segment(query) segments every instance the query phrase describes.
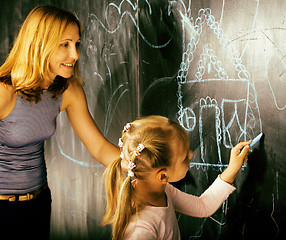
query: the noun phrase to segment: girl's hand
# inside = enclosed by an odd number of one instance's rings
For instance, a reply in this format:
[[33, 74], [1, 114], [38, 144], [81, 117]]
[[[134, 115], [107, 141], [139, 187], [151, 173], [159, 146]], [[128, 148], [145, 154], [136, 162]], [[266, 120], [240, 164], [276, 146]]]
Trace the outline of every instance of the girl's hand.
[[230, 157], [230, 161], [228, 166], [225, 170], [220, 176], [222, 180], [231, 184], [232, 184], [237, 174], [242, 166], [244, 162], [248, 160], [247, 155], [250, 147], [249, 146], [250, 142], [251, 143], [251, 140], [247, 142], [242, 142], [238, 143], [235, 147], [232, 148]]
[[235, 147], [232, 148], [230, 158], [229, 166], [233, 167], [235, 171], [235, 168], [238, 172], [239, 171], [245, 161], [246, 162], [248, 159], [248, 157], [247, 157], [249, 149], [249, 145], [251, 142], [251, 140], [247, 142], [242, 142], [238, 143]]

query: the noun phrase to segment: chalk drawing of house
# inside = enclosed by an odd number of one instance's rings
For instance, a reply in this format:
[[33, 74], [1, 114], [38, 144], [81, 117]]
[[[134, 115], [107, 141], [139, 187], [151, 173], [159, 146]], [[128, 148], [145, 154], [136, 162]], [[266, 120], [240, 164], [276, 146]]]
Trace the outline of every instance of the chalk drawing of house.
[[[209, 167], [217, 168], [221, 170], [227, 166], [227, 162], [223, 162], [222, 155], [222, 149], [230, 149], [240, 141], [245, 141], [251, 139], [262, 130], [260, 114], [254, 85], [250, 75], [243, 64], [238, 52], [231, 45], [229, 40], [225, 38], [222, 30], [211, 14], [211, 10], [207, 8], [199, 10], [197, 19], [194, 21], [188, 17], [182, 15], [182, 27], [184, 33], [183, 42], [184, 51], [182, 57], [182, 61], [177, 75], [178, 91], [178, 122], [191, 134], [199, 134], [200, 162], [191, 162], [190, 167], [195, 167], [205, 169]], [[209, 158], [207, 148], [206, 138], [212, 138], [216, 149], [211, 152], [216, 154], [216, 162], [208, 162]], [[206, 35], [211, 35], [212, 42], [206, 42]], [[213, 50], [218, 49], [220, 56]]]

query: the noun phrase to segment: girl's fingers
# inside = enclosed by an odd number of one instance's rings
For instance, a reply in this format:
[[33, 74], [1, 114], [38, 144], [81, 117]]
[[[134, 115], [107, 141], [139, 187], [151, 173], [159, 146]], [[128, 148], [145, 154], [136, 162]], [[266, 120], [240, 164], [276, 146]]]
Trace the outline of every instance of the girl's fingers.
[[250, 148], [248, 144], [246, 144], [243, 148], [241, 152], [240, 151], [240, 155], [243, 157], [246, 157]]
[[240, 150], [245, 147], [245, 146], [250, 144], [252, 140], [250, 140], [246, 142], [241, 142], [236, 145], [235, 148], [238, 148], [236, 149]]
[[246, 142], [241, 142], [236, 145], [232, 150], [231, 154], [234, 158], [236, 156], [245, 157], [248, 153], [250, 147], [249, 146], [249, 145], [251, 142], [251, 140]]

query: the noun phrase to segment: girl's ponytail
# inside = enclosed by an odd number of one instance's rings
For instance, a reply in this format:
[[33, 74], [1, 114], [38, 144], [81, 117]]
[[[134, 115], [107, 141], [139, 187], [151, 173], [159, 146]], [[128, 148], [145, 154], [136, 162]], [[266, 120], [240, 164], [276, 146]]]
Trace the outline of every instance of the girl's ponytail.
[[122, 184], [117, 203], [117, 208], [116, 206], [114, 217], [114, 221], [112, 234], [113, 236], [113, 240], [118, 240], [123, 239], [123, 235], [132, 216], [132, 196], [131, 191], [133, 191], [133, 188], [131, 182], [131, 178], [129, 175]]
[[118, 158], [107, 167], [104, 174], [106, 175], [106, 181], [105, 179], [106, 189], [107, 203], [106, 212], [104, 216], [103, 220], [101, 224], [104, 225], [113, 223], [114, 213], [116, 209], [117, 201], [119, 195], [121, 183], [123, 182], [123, 172], [121, 168], [121, 158]]
[[107, 202], [106, 213], [101, 224], [101, 225], [112, 224], [113, 226], [113, 240], [122, 239], [123, 235], [132, 215], [132, 210], [131, 191], [133, 191], [131, 180], [131, 176], [124, 177], [127, 175], [123, 173], [121, 166], [121, 158], [118, 158], [112, 163], [108, 166], [105, 172], [106, 176], [106, 188]]

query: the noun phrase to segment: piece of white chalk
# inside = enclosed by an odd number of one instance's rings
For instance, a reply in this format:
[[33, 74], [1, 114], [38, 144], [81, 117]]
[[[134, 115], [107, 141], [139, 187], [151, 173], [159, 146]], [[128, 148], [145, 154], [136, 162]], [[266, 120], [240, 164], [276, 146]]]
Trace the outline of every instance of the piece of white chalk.
[[258, 136], [253, 139], [249, 146], [250, 146], [251, 149], [258, 141], [259, 143], [259, 141], [261, 138], [263, 134], [264, 133], [260, 133]]

